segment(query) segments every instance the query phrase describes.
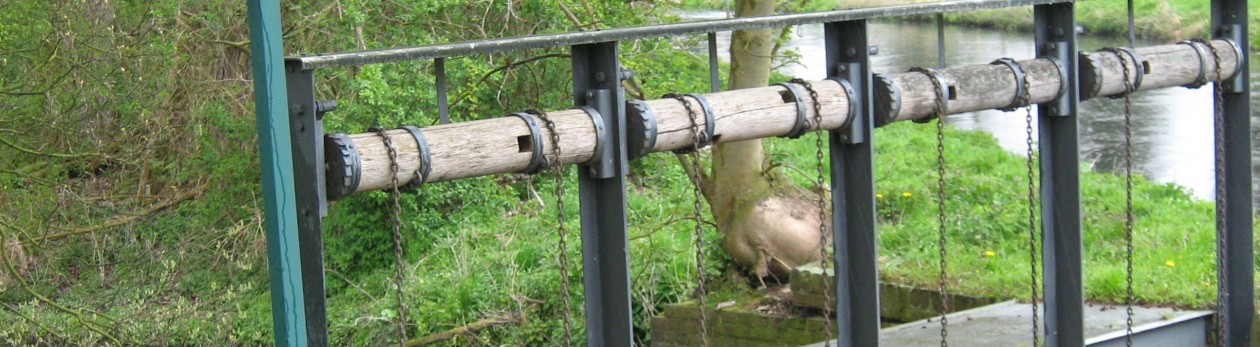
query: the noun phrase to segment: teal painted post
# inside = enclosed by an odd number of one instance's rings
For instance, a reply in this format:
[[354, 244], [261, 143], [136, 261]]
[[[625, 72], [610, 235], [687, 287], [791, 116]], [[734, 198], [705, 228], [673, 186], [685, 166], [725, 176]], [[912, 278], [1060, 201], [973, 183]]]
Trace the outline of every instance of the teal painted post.
[[278, 0], [248, 0], [248, 14], [254, 83], [255, 101], [264, 207], [273, 320], [276, 346], [305, 346], [307, 337], [301, 267], [301, 254], [298, 250], [297, 222], [291, 138], [288, 119], [287, 96], [283, 57], [284, 53], [281, 26], [281, 14]]

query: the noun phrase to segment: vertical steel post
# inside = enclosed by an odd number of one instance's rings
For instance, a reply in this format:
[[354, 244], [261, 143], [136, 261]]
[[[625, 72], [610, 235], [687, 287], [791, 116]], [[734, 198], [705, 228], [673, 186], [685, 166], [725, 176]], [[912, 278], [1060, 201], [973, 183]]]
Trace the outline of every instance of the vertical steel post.
[[1222, 316], [1216, 318], [1223, 320], [1220, 346], [1251, 346], [1250, 331], [1255, 311], [1254, 273], [1255, 269], [1253, 231], [1251, 131], [1249, 98], [1250, 94], [1249, 68], [1248, 9], [1246, 0], [1213, 0], [1211, 9], [1213, 38], [1231, 40], [1240, 48], [1239, 71], [1233, 78], [1218, 84], [1222, 89], [1216, 104], [1224, 109], [1214, 111], [1224, 113], [1224, 123], [1215, 128], [1222, 130], [1214, 135], [1224, 146], [1224, 158], [1217, 158], [1218, 172], [1225, 175], [1217, 183], [1216, 191], [1224, 196], [1217, 196], [1217, 227], [1223, 234], [1222, 248], [1218, 250], [1218, 263], [1222, 268], [1218, 285], [1225, 295], [1218, 299]]
[[1055, 60], [1059, 65], [1063, 86], [1057, 99], [1038, 106], [1043, 241], [1043, 266], [1045, 301], [1045, 330], [1047, 346], [1084, 346], [1082, 259], [1082, 226], [1080, 206], [1078, 123], [1077, 45], [1075, 16], [1073, 2], [1034, 6], [1036, 49], [1037, 56]]
[[305, 346], [307, 342], [307, 329], [301, 266], [304, 254], [299, 251], [299, 237], [297, 233], [297, 211], [294, 193], [294, 177], [288, 121], [286, 117], [286, 101], [285, 77], [282, 73], [283, 45], [279, 0], [249, 0], [248, 15], [255, 102], [264, 207], [264, 223], [268, 252], [268, 261], [274, 330], [274, 342], [276, 346]]
[[322, 217], [327, 214], [324, 161], [322, 114], [326, 111], [319, 108], [326, 103], [316, 103], [313, 70], [302, 70], [296, 60], [286, 61], [286, 79], [288, 91], [289, 133], [293, 145], [292, 151], [295, 195], [296, 199], [298, 250], [301, 254], [302, 285], [304, 296], [308, 342], [309, 346], [324, 346], [328, 345], [326, 313], [322, 234]]
[[435, 76], [436, 80], [435, 83], [437, 104], [439, 112], [439, 124], [446, 124], [450, 123], [449, 112], [449, 104], [447, 92], [447, 85], [445, 69], [445, 58], [436, 58], [434, 61]]
[[710, 91], [715, 93], [721, 91], [721, 82], [719, 70], [719, 65], [717, 39], [717, 32], [711, 32], [707, 34], [710, 83]]
[[633, 342], [628, 244], [626, 222], [625, 177], [628, 167], [625, 140], [625, 108], [624, 91], [620, 84], [622, 75], [616, 41], [572, 46], [572, 64], [575, 105], [589, 106], [598, 111], [605, 125], [604, 143], [598, 147], [602, 149], [591, 163], [579, 166], [578, 172], [582, 237], [584, 287], [588, 346], [631, 346]]
[[829, 132], [833, 212], [834, 281], [837, 347], [877, 346], [879, 342], [880, 316], [877, 243], [875, 227], [875, 180], [871, 138], [873, 127], [872, 77], [870, 68], [866, 20], [857, 20], [824, 24], [827, 76], [831, 79], [847, 81], [854, 102], [858, 104], [847, 127]]

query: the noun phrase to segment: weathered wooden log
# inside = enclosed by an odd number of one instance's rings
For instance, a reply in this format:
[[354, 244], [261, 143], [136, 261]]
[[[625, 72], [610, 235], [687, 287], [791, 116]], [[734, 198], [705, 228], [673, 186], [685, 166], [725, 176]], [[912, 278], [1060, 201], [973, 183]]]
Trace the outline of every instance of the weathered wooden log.
[[[1212, 54], [1212, 50], [1199, 43], [1184, 42], [1179, 44], [1144, 47], [1134, 49], [1142, 67], [1140, 71], [1134, 63], [1134, 58], [1126, 54], [1100, 51], [1081, 56], [1080, 84], [1082, 100], [1098, 96], [1122, 95], [1125, 89], [1124, 74], [1120, 59], [1130, 70], [1130, 83], [1138, 86], [1137, 90], [1145, 90], [1192, 85], [1199, 79], [1201, 72], [1205, 82], [1221, 80], [1221, 76], [1216, 75], [1216, 60]], [[1219, 56], [1221, 75], [1227, 79], [1236, 74], [1241, 51], [1227, 40], [1213, 40], [1212, 45]]]
[[[654, 152], [681, 150], [692, 147], [698, 132], [706, 144], [799, 134], [808, 131], [839, 129], [848, 124], [850, 112], [849, 90], [838, 82], [825, 80], [809, 82], [821, 106], [821, 124], [815, 123], [814, 98], [802, 85], [768, 87], [683, 96], [690, 107], [673, 97], [627, 103], [627, 151], [633, 159]], [[426, 183], [501, 173], [526, 172], [544, 160], [550, 166], [590, 162], [599, 143], [595, 114], [579, 109], [553, 111], [546, 117], [554, 122], [563, 156], [554, 159], [552, 135], [541, 116], [521, 115], [427, 127], [422, 129], [385, 131], [397, 154], [399, 184], [414, 182], [423, 175]], [[1142, 80], [1138, 90], [1194, 84], [1202, 78], [1210, 81], [1233, 76], [1238, 69], [1239, 54], [1228, 41], [1213, 41], [1217, 57], [1205, 45], [1184, 43], [1135, 49], [1140, 64], [1107, 51], [1083, 55], [1079, 70], [1084, 97], [1123, 94], [1124, 86], [1120, 64], [1126, 64], [1133, 72], [1141, 64]], [[1055, 100], [1063, 86], [1060, 68], [1049, 59], [1032, 59], [1012, 63], [965, 66], [935, 70], [946, 97], [946, 114], [1016, 107], [1024, 76], [1032, 104]], [[388, 149], [378, 133], [330, 134], [325, 143], [330, 199], [358, 192], [390, 188], [393, 177]], [[903, 72], [876, 79], [876, 125], [933, 117], [936, 107], [936, 92], [930, 78], [922, 72]], [[1215, 73], [1217, 58], [1220, 62], [1221, 77]], [[1137, 83], [1137, 73], [1130, 73], [1131, 83]], [[419, 142], [427, 143], [427, 151], [420, 151]], [[418, 141], [414, 133], [421, 134], [425, 141]]]
[[[944, 89], [946, 114], [964, 113], [982, 110], [1002, 108], [1012, 105], [1016, 97], [1016, 90], [1022, 88], [1016, 78], [1013, 70], [1005, 65], [987, 64], [933, 70]], [[892, 75], [888, 79], [892, 84], [887, 88], [896, 88], [900, 97], [900, 108], [881, 107], [875, 116], [879, 125], [899, 121], [930, 118], [936, 114], [936, 88], [926, 74], [919, 72], [906, 72]], [[1055, 63], [1047, 59], [1035, 59], [1017, 62], [1028, 82], [1029, 96], [1034, 104], [1054, 100], [1061, 90], [1061, 79], [1059, 69]], [[890, 90], [876, 92], [893, 93]]]

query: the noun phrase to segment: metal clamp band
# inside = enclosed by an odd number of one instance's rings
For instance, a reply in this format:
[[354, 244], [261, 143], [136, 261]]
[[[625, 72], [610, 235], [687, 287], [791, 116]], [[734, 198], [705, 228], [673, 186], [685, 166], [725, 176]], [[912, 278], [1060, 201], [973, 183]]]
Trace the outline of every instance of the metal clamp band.
[[715, 133], [715, 114], [708, 100], [701, 94], [693, 93], [689, 93], [685, 96], [690, 96], [698, 101], [704, 113], [706, 121], [705, 126], [705, 134], [700, 143], [701, 148], [706, 147], [713, 144]]
[[532, 145], [532, 154], [531, 161], [524, 171], [524, 173], [532, 174], [542, 171], [546, 166], [546, 160], [543, 149], [543, 142], [539, 126], [532, 115], [522, 112], [510, 114], [523, 120], [529, 128]]
[[1220, 81], [1223, 82], [1234, 78], [1240, 75], [1243, 70], [1241, 67], [1244, 60], [1244, 56], [1241, 47], [1237, 43], [1230, 39], [1215, 39], [1225, 42], [1231, 46], [1233, 54], [1235, 52], [1236, 62], [1236, 67], [1233, 72], [1230, 76], [1220, 76]]
[[936, 118], [938, 113], [942, 115], [948, 114], [948, 86], [938, 75], [939, 72], [931, 68], [925, 68], [915, 67], [908, 70], [911, 72], [918, 72], [927, 76], [929, 80], [936, 84], [935, 88], [940, 91], [940, 97], [935, 107], [942, 108], [928, 117], [912, 120], [916, 123], [927, 123]]
[[1031, 102], [1031, 98], [1029, 92], [1025, 86], [1027, 82], [1026, 75], [1021, 66], [1018, 62], [1011, 58], [1004, 57], [996, 60], [990, 63], [992, 65], [1004, 65], [1010, 69], [1014, 75], [1016, 82], [1016, 90], [1010, 104], [1003, 108], [999, 108], [1000, 111], [1010, 112], [1027, 105]]
[[1123, 70], [1126, 63], [1124, 55], [1127, 55], [1129, 60], [1133, 61], [1134, 69], [1130, 71], [1130, 75], [1134, 76], [1134, 80], [1131, 86], [1131, 90], [1123, 94], [1113, 95], [1108, 97], [1114, 99], [1122, 98], [1126, 95], [1137, 91], [1141, 85], [1145, 74], [1144, 61], [1136, 51], [1127, 47], [1116, 47], [1112, 48], [1104, 48], [1099, 51], [1108, 52], [1116, 55], [1119, 59]]
[[1102, 85], [1102, 71], [1101, 62], [1093, 58], [1092, 55], [1083, 51], [1078, 53], [1078, 64], [1079, 70], [1078, 74], [1079, 92], [1080, 101], [1091, 99], [1100, 94]]
[[589, 106], [580, 106], [576, 107], [587, 113], [595, 129], [595, 146], [592, 151], [594, 155], [585, 165], [593, 165], [599, 161], [599, 153], [603, 153], [603, 150], [606, 145], [607, 131], [602, 115], [594, 108]]
[[327, 198], [332, 201], [350, 195], [356, 192], [360, 183], [362, 169], [359, 153], [352, 139], [345, 134], [326, 134], [324, 139], [325, 153], [325, 162], [328, 166], [326, 177], [326, 184]]
[[431, 154], [425, 137], [420, 128], [413, 126], [402, 126], [397, 129], [407, 130], [412, 136], [416, 143], [420, 161], [420, 165], [415, 173], [416, 178], [400, 187], [400, 189], [407, 190], [414, 190], [418, 189], [426, 183], [431, 170]]
[[[674, 94], [674, 97], [678, 98], [681, 103], [683, 101], [682, 97], [691, 97], [697, 101], [700, 105], [705, 117], [705, 130], [702, 137], [698, 142], [700, 148], [707, 147], [713, 143], [715, 122], [715, 116], [711, 106], [707, 99], [703, 95], [694, 93], [688, 93], [681, 96]], [[699, 149], [694, 145], [688, 147], [676, 150], [673, 152], [680, 154], [688, 153]], [[688, 103], [683, 102], [686, 108]]]
[[[855, 88], [852, 85], [848, 80], [841, 77], [831, 77], [827, 79], [839, 84], [845, 92], [849, 109], [848, 116], [843, 124], [838, 129], [843, 129], [849, 126], [853, 123], [859, 112], [859, 106], [861, 103], [857, 96]], [[899, 98], [896, 98], [897, 107], [899, 110], [900, 104]], [[822, 130], [821, 124], [817, 125], [818, 130]]]
[[1207, 74], [1207, 59], [1206, 55], [1208, 54], [1203, 48], [1195, 43], [1199, 43], [1210, 44], [1200, 39], [1193, 39], [1179, 42], [1176, 44], [1185, 44], [1190, 46], [1196, 51], [1200, 64], [1199, 74], [1195, 81], [1191, 84], [1183, 86], [1190, 89], [1196, 89], [1208, 83]]
[[658, 127], [655, 114], [647, 103], [641, 100], [628, 100], [626, 103], [626, 119], [627, 127], [626, 132], [627, 154], [630, 159], [635, 159], [643, 157], [650, 153], [655, 146], [657, 137]]
[[791, 83], [784, 82], [773, 85], [785, 87], [792, 95], [797, 110], [796, 115], [796, 120], [789, 132], [781, 137], [792, 139], [798, 138], [805, 133], [808, 128], [808, 119], [807, 110], [802, 96], [803, 94], [798, 85]]

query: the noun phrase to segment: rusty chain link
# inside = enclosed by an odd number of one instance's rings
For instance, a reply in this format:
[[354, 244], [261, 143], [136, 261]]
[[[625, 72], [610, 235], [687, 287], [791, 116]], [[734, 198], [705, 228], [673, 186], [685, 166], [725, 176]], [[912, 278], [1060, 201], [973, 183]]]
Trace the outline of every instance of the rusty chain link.
[[933, 84], [935, 97], [935, 117], [937, 121], [936, 127], [938, 188], [937, 192], [938, 214], [938, 233], [939, 263], [940, 270], [938, 282], [938, 288], [940, 296], [941, 312], [940, 320], [941, 332], [941, 347], [948, 347], [948, 321], [947, 314], [949, 310], [947, 245], [948, 243], [946, 205], [946, 167], [944, 141], [945, 139], [943, 117], [946, 113], [945, 92], [942, 83], [936, 73], [930, 69], [920, 68], [911, 68], [912, 72], [919, 72], [927, 76]]
[[397, 331], [400, 347], [404, 346], [407, 340], [406, 327], [406, 316], [403, 285], [404, 276], [403, 263], [404, 250], [402, 245], [401, 222], [401, 210], [398, 174], [400, 170], [397, 151], [391, 139], [383, 128], [373, 127], [368, 130], [378, 134], [387, 150], [390, 161], [391, 179], [391, 187], [390, 194], [392, 205], [391, 217], [392, 236], [394, 244], [395, 265], [395, 285], [398, 308]]
[[562, 150], [560, 144], [559, 134], [553, 121], [549, 119], [546, 112], [538, 109], [528, 109], [525, 113], [536, 116], [542, 120], [551, 136], [553, 158], [547, 159], [544, 153], [544, 167], [550, 168], [554, 173], [556, 187], [554, 191], [556, 198], [557, 215], [558, 253], [557, 257], [560, 264], [560, 271], [564, 320], [563, 324], [564, 336], [564, 346], [572, 346], [572, 326], [571, 289], [569, 281], [569, 265], [567, 253], [567, 220], [564, 197], [565, 193], [564, 181], [565, 177], [565, 168], [561, 162]]
[[689, 116], [693, 138], [693, 147], [688, 156], [693, 173], [691, 178], [693, 182], [693, 213], [695, 225], [693, 238], [695, 250], [696, 271], [698, 283], [697, 285], [701, 346], [708, 346], [707, 333], [707, 315], [705, 306], [706, 282], [704, 277], [705, 271], [703, 263], [703, 226], [701, 180], [702, 165], [699, 151], [702, 143], [707, 134], [704, 134], [699, 122], [698, 117], [691, 104], [684, 95], [676, 93], [669, 93], [662, 96], [664, 98], [672, 98], [679, 101], [685, 108]]
[[[831, 287], [831, 280], [827, 280], [826, 274], [832, 270], [828, 266], [829, 255], [826, 250], [826, 209], [825, 168], [824, 138], [821, 126], [822, 121], [821, 106], [818, 94], [809, 82], [799, 78], [793, 78], [789, 83], [799, 84], [807, 90], [813, 103], [813, 109], [815, 113], [814, 122], [815, 133], [816, 181], [818, 189], [817, 202], [819, 209], [818, 217], [820, 222], [819, 228], [820, 266], [824, 275], [823, 287], [824, 305], [832, 306]], [[832, 324], [831, 319], [831, 306], [823, 310], [825, 338], [824, 345], [829, 347], [833, 337], [831, 333]]]

